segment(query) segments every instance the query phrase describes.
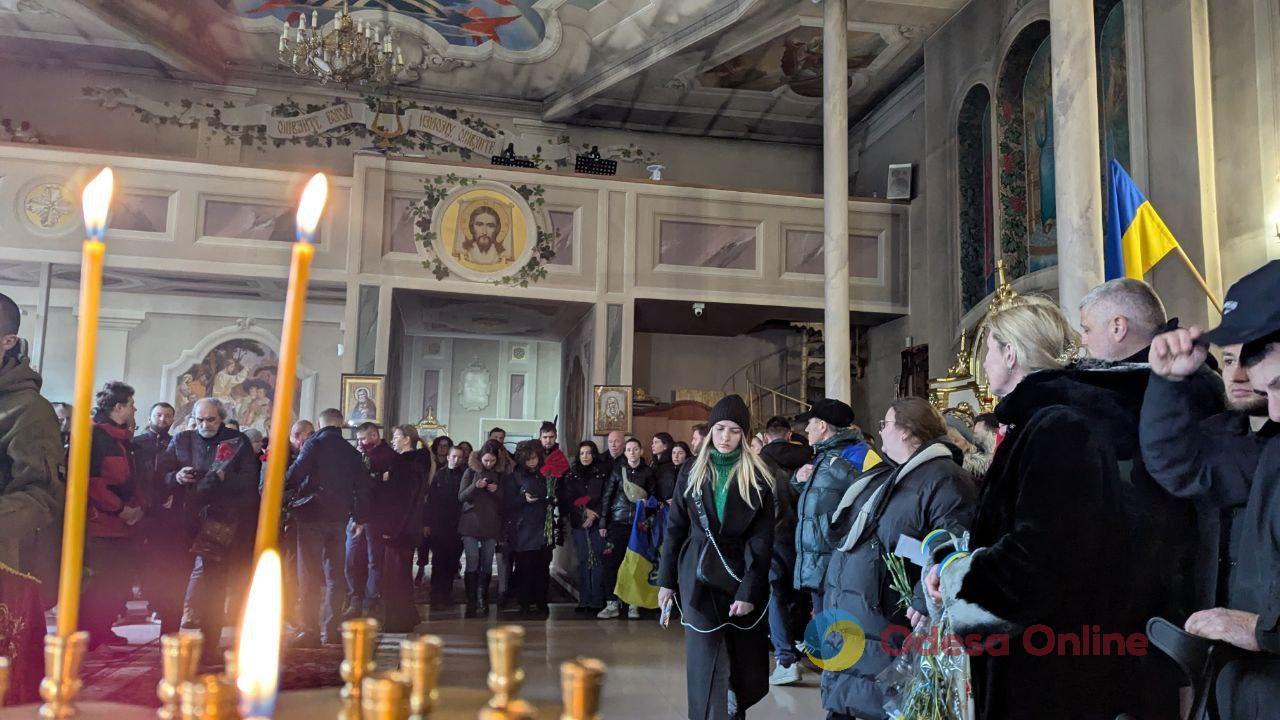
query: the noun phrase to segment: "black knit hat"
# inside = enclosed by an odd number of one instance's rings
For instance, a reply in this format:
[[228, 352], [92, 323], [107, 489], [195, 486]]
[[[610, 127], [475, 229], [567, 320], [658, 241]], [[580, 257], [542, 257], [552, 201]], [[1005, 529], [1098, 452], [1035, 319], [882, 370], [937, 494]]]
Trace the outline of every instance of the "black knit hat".
[[713, 426], [719, 422], [728, 420], [736, 424], [746, 433], [750, 428], [750, 413], [743, 399], [738, 394], [732, 394], [721, 399], [713, 408], [708, 421], [708, 426]]

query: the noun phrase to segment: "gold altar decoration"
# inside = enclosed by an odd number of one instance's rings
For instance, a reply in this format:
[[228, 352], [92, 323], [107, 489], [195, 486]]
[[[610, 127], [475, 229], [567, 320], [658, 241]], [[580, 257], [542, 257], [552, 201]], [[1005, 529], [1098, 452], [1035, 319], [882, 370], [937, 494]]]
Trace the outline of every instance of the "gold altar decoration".
[[157, 687], [157, 695], [162, 705], [156, 713], [161, 720], [175, 720], [179, 717], [180, 705], [179, 691], [184, 684], [195, 679], [198, 674], [197, 670], [203, 643], [203, 636], [199, 631], [190, 630], [161, 636], [162, 678]]
[[379, 623], [370, 617], [345, 621], [342, 625], [342, 639], [345, 658], [340, 667], [341, 676], [345, 683], [341, 692], [342, 698], [355, 700], [360, 698], [362, 690], [362, 680], [376, 670], [375, 657], [379, 631]]
[[236, 720], [237, 716], [238, 692], [232, 679], [225, 676], [208, 674], [182, 684], [180, 691], [180, 701], [181, 720]]
[[89, 633], [85, 631], [78, 631], [69, 635], [48, 634], [45, 638], [45, 676], [40, 685], [39, 693], [45, 704], [40, 706], [39, 715], [44, 720], [67, 720], [76, 715], [76, 708], [73, 702], [82, 686], [80, 667], [88, 647]]
[[0, 656], [0, 707], [2, 707], [9, 688], [11, 676], [11, 664], [8, 657]]
[[970, 415], [974, 415], [978, 412], [992, 412], [997, 400], [990, 394], [982, 369], [982, 355], [985, 350], [986, 319], [993, 314], [1027, 301], [1013, 287], [1007, 277], [1003, 259], [997, 261], [996, 268], [998, 282], [989, 302], [985, 313], [971, 329], [960, 332], [960, 346], [955, 360], [944, 376], [929, 380], [929, 401], [940, 411], [949, 410], [953, 396], [972, 394], [978, 405], [976, 409], [965, 400], [959, 404], [967, 407]]
[[425, 416], [417, 423], [416, 427], [422, 440], [428, 443], [438, 437], [447, 433], [447, 425], [440, 423], [434, 415], [434, 408], [428, 407]]

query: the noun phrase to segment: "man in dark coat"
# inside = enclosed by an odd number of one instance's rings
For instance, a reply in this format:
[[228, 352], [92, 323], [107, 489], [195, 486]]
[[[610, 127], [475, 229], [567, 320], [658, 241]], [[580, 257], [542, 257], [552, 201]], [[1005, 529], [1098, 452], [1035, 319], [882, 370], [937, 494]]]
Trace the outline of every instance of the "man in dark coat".
[[[373, 616], [380, 610], [384, 553], [369, 540], [366, 526], [353, 520], [348, 525], [345, 549], [345, 575], [348, 593], [346, 610], [344, 614], [347, 618]], [[371, 422], [365, 422], [356, 429], [357, 447], [362, 456], [366, 470], [362, 477], [367, 487], [370, 515], [383, 513], [383, 508], [373, 506], [395, 501], [395, 495], [376, 492], [386, 481], [397, 454], [381, 435], [379, 427]]]
[[[1242, 477], [1239, 455], [1205, 454], [1186, 484], [1187, 490], [1198, 488], [1197, 496], [1218, 507], [1229, 507], [1239, 501], [1242, 478], [1250, 476], [1243, 512], [1236, 514], [1231, 533], [1234, 558], [1225, 600], [1220, 606], [1194, 613], [1185, 623], [1187, 632], [1231, 645], [1247, 653], [1225, 666], [1217, 681], [1215, 697], [1219, 717], [1273, 717], [1275, 697], [1280, 696], [1280, 606], [1274, 586], [1280, 574], [1280, 442], [1270, 426], [1256, 469]], [[1159, 338], [1152, 348], [1152, 368], [1178, 386], [1169, 396], [1174, 402], [1187, 383], [1179, 378], [1190, 376], [1207, 359], [1205, 344], [1241, 345], [1239, 363], [1245, 368], [1254, 391], [1267, 395], [1269, 424], [1280, 422], [1280, 303], [1280, 262], [1274, 261], [1236, 283], [1229, 291], [1225, 307], [1231, 308], [1218, 328], [1202, 337], [1198, 329], [1171, 332]], [[1236, 440], [1241, 454], [1250, 455], [1246, 442]], [[1194, 407], [1183, 410], [1195, 417]]]
[[339, 626], [343, 597], [345, 528], [349, 520], [361, 525], [365, 523], [369, 497], [368, 472], [360, 454], [342, 435], [343, 417], [340, 411], [331, 408], [322, 411], [319, 418], [321, 429], [308, 440], [286, 475], [286, 488], [296, 496], [290, 508], [297, 521], [300, 596], [302, 600], [302, 631], [294, 639], [294, 647], [315, 647], [320, 644], [340, 644]]
[[791, 424], [787, 418], [775, 415], [766, 422], [765, 433], [768, 440], [760, 455], [775, 470], [776, 484], [775, 501], [778, 520], [775, 530], [774, 552], [769, 576], [772, 598], [769, 608], [770, 633], [777, 665], [770, 679], [770, 685], [791, 685], [801, 680], [800, 653], [796, 645], [804, 639], [804, 630], [812, 608], [810, 594], [796, 590], [794, 583], [796, 559], [797, 496], [790, 484], [790, 478], [813, 459], [810, 446], [790, 442]]
[[231, 572], [238, 551], [252, 551], [259, 497], [260, 464], [244, 434], [224, 425], [228, 412], [218, 399], [205, 398], [196, 402], [192, 410], [197, 428], [176, 434], [158, 466], [165, 474], [166, 487], [174, 493], [173, 502], [182, 512], [188, 523], [188, 537], [195, 538], [191, 547], [196, 556], [184, 604], [192, 613], [192, 623], [204, 633], [202, 665], [210, 666], [220, 665], [219, 640], [224, 623], [228, 589], [232, 589]]
[[162, 634], [177, 632], [180, 626], [185, 585], [192, 568], [192, 558], [188, 551], [187, 526], [179, 507], [175, 507], [173, 492], [166, 486], [163, 473], [159, 471], [160, 460], [172, 441], [170, 432], [175, 414], [173, 406], [163, 401], [152, 406], [146, 429], [134, 436], [132, 441], [139, 483], [147, 504], [147, 517], [143, 525], [145, 564], [144, 572], [144, 592], [154, 613], [159, 617]]
[[813, 592], [815, 607], [820, 606], [820, 594], [831, 548], [828, 538], [830, 515], [856, 475], [878, 464], [880, 459], [869, 447], [859, 432], [851, 427], [855, 418], [852, 409], [844, 402], [832, 398], [816, 402], [810, 410], [794, 419], [796, 424], [804, 424], [814, 455], [813, 461], [799, 469], [792, 480], [793, 489], [798, 493], [796, 542], [795, 589]]
[[453, 584], [461, 567], [462, 540], [458, 529], [462, 511], [462, 504], [458, 496], [462, 477], [467, 468], [464, 450], [455, 446], [450, 449], [445, 466], [437, 469], [428, 489], [424, 510], [426, 541], [422, 545], [432, 556], [431, 587], [430, 596], [432, 606], [444, 606], [450, 604]]

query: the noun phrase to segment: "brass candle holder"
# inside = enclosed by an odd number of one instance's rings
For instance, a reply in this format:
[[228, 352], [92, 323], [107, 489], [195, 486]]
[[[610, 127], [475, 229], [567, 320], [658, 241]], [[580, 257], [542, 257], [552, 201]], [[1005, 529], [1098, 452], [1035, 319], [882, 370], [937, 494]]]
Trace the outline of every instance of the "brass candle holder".
[[400, 657], [400, 669], [410, 684], [410, 714], [415, 718], [427, 718], [435, 707], [439, 694], [438, 683], [443, 653], [443, 641], [438, 636], [428, 635], [402, 641]]
[[183, 684], [196, 678], [199, 660], [203, 643], [203, 637], [199, 631], [189, 630], [161, 636], [162, 678], [157, 687], [157, 696], [162, 704], [156, 715], [162, 720], [174, 720], [179, 717], [179, 689]]
[[393, 671], [370, 674], [362, 679], [360, 699], [362, 720], [409, 720], [411, 687], [408, 678], [401, 673]]
[[238, 676], [238, 662], [235, 648], [225, 650], [223, 655], [224, 659], [224, 668], [222, 674], [234, 682]]
[[11, 673], [11, 664], [9, 658], [4, 656], [0, 656], [0, 707], [4, 706], [7, 693], [10, 685]]
[[81, 688], [80, 667], [88, 646], [89, 634], [83, 630], [64, 637], [54, 634], [45, 636], [45, 676], [40, 685], [40, 695], [44, 702], [39, 709], [39, 716], [45, 720], [66, 720], [76, 714], [74, 700]]
[[514, 700], [502, 708], [485, 707], [481, 709], [478, 716], [479, 720], [535, 720], [537, 713], [535, 708], [528, 702], [521, 700]]
[[348, 620], [342, 624], [342, 635], [344, 651], [344, 659], [340, 667], [341, 676], [345, 683], [341, 693], [344, 699], [360, 699], [363, 679], [376, 669], [375, 655], [378, 641], [379, 625], [376, 620], [368, 618]]
[[561, 664], [561, 675], [562, 697], [564, 708], [561, 720], [600, 720], [600, 703], [606, 666], [601, 660], [589, 658], [581, 658]]
[[525, 634], [523, 627], [512, 625], [507, 625], [488, 630], [487, 636], [491, 670], [487, 678], [488, 687], [494, 694], [489, 703], [489, 708], [500, 709], [507, 707], [519, 692], [525, 679], [525, 672], [518, 665], [519, 655], [523, 645]]
[[180, 720], [238, 720], [238, 692], [233, 682], [224, 676], [208, 674], [186, 682], [178, 688]]

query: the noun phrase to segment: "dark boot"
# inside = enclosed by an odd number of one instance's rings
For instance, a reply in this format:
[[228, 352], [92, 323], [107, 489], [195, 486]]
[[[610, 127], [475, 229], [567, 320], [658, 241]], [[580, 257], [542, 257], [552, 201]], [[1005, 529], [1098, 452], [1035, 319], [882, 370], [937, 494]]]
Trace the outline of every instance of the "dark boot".
[[480, 616], [481, 597], [478, 582], [478, 574], [475, 572], [466, 572], [464, 575], [464, 581], [466, 596], [466, 604], [465, 617], [470, 618], [475, 618]]
[[482, 616], [487, 617], [489, 612], [490, 596], [490, 585], [491, 575], [487, 573], [481, 573], [479, 577], [480, 608]]

